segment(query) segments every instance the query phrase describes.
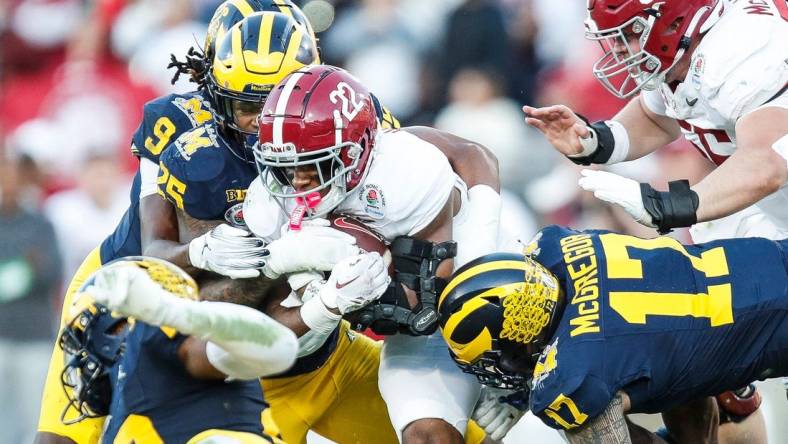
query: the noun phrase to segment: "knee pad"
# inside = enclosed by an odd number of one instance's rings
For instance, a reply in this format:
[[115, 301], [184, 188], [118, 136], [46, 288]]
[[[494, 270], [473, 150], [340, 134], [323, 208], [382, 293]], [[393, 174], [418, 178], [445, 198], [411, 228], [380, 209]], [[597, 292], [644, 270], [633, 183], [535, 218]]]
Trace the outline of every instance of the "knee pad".
[[742, 421], [758, 409], [762, 401], [761, 395], [753, 384], [749, 385], [741, 389], [734, 391], [727, 391], [715, 397], [719, 408], [720, 418], [720, 424], [731, 422], [737, 423]]

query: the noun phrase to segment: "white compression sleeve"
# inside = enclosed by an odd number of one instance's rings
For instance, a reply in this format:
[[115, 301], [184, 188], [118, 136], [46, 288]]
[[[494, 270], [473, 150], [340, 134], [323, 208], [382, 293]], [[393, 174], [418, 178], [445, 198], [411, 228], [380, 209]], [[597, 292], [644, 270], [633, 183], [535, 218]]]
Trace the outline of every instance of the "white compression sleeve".
[[159, 170], [159, 166], [148, 158], [141, 158], [139, 167], [140, 177], [140, 193], [139, 198], [141, 199], [147, 196], [156, 194], [158, 190], [157, 179]]
[[304, 322], [311, 330], [298, 338], [299, 347], [298, 356], [300, 357], [308, 355], [319, 349], [337, 326], [342, 316], [331, 312], [322, 301], [319, 295], [319, 291], [324, 283], [322, 280], [315, 280], [308, 284], [303, 296], [304, 302], [300, 309], [300, 314]]
[[208, 341], [207, 354], [208, 360], [218, 370], [235, 379], [252, 379], [282, 372], [288, 369], [295, 360], [298, 346], [295, 334], [286, 327], [259, 311], [248, 307], [232, 303], [205, 301], [200, 302], [177, 298], [167, 293], [166, 303], [162, 304], [160, 324], [169, 326], [183, 334], [192, 335]]
[[468, 206], [464, 219], [454, 225], [454, 237], [458, 245], [458, 251], [454, 261], [455, 269], [480, 256], [495, 252], [497, 248], [501, 206], [501, 198], [499, 193], [487, 185], [477, 185], [467, 190], [468, 200], [462, 204]]

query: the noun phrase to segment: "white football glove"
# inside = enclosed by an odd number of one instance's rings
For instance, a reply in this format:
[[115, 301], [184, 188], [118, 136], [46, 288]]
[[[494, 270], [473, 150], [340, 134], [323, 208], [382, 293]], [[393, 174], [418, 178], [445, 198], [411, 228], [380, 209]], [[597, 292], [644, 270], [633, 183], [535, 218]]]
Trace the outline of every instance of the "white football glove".
[[134, 318], [138, 320], [160, 326], [161, 317], [164, 312], [162, 294], [166, 292], [149, 277], [146, 271], [140, 268], [119, 264], [105, 267], [96, 272], [93, 278], [93, 283], [85, 288], [85, 293], [93, 297], [96, 302], [105, 306], [112, 310]]
[[508, 395], [512, 392], [511, 391], [502, 389], [484, 386], [479, 399], [471, 418], [481, 427], [485, 430], [486, 434], [494, 441], [498, 441], [504, 438], [509, 431], [520, 419], [526, 412], [522, 411], [507, 403], [499, 399]]
[[243, 278], [252, 278], [260, 276], [260, 270], [265, 264], [270, 252], [266, 249], [264, 241], [245, 230], [225, 224], [221, 224], [205, 234], [191, 241], [189, 245], [189, 260], [192, 266], [217, 273], [234, 279]]
[[644, 225], [652, 228], [656, 228], [651, 215], [647, 211], [644, 206], [639, 182], [611, 173], [603, 171], [585, 169], [581, 171], [582, 176], [578, 182], [579, 186], [585, 190], [593, 192], [595, 197], [601, 200], [621, 206], [627, 212], [638, 222]]
[[270, 243], [267, 248], [271, 255], [266, 259], [263, 271], [267, 277], [274, 279], [283, 274], [310, 270], [329, 271], [342, 260], [359, 253], [359, 248], [355, 245], [356, 241], [354, 237], [330, 227], [330, 222], [325, 219], [317, 219], [304, 222], [300, 230], [285, 232], [281, 238]]
[[360, 254], [343, 260], [334, 267], [328, 280], [322, 285], [319, 296], [324, 305], [330, 309], [336, 309], [343, 315], [361, 308], [381, 297], [391, 281], [387, 269], [381, 256], [376, 252]]

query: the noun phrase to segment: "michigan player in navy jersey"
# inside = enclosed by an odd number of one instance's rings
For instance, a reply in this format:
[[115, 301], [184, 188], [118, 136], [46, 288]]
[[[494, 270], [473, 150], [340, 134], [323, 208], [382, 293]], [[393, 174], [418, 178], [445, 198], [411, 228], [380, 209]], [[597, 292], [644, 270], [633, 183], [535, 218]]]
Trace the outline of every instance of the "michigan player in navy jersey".
[[[175, 213], [168, 204], [156, 195], [159, 157], [164, 148], [183, 133], [214, 120], [215, 112], [209, 95], [202, 89], [188, 93], [164, 96], [146, 104], [143, 114], [143, 120], [132, 139], [132, 153], [141, 160], [140, 168], [135, 176], [130, 193], [130, 205], [114, 232], [89, 254], [73, 277], [65, 296], [60, 325], [65, 322], [72, 297], [88, 276], [103, 264], [122, 256], [142, 254], [142, 245], [151, 238], [142, 229], [141, 220], [150, 219], [151, 214], [158, 215], [163, 212], [174, 218]], [[98, 419], [89, 419], [69, 426], [60, 421], [60, 413], [67, 402], [63, 395], [59, 376], [63, 358], [61, 350], [55, 346], [43, 394], [38, 429], [37, 442], [84, 443], [96, 442], [100, 433], [102, 421]], [[311, 32], [311, 27], [301, 11], [289, 0], [227, 0], [219, 6], [210, 24], [204, 50], [206, 54], [213, 54], [215, 41], [231, 26], [244, 17], [259, 11], [276, 11], [291, 17]], [[192, 60], [199, 67], [208, 65], [206, 59]], [[190, 71], [200, 78], [205, 73]]]
[[[267, 312], [293, 329], [301, 338], [300, 358], [291, 370], [274, 378], [266, 378], [263, 383], [272, 414], [285, 440], [294, 443], [304, 442], [309, 429], [338, 442], [395, 442], [397, 438], [378, 390], [379, 345], [363, 336], [358, 336], [348, 330], [347, 324], [335, 322], [325, 336], [315, 336], [303, 323], [297, 307], [283, 305], [283, 297], [273, 297], [267, 304]], [[199, 264], [201, 259], [193, 250], [196, 241], [221, 220], [236, 226], [244, 224], [241, 202], [245, 200], [246, 188], [259, 171], [245, 159], [225, 148], [229, 142], [209, 124], [183, 135], [164, 151], [160, 159], [159, 193], [172, 203], [180, 222], [177, 235], [161, 232], [159, 242], [168, 248], [151, 253], [179, 264]], [[254, 134], [257, 130], [257, 116], [262, 100], [251, 102], [252, 96], [269, 92], [274, 70], [261, 68], [278, 59], [266, 53], [292, 47], [299, 51], [284, 51], [290, 66], [304, 60], [310, 49], [301, 38], [301, 32], [273, 42], [259, 36], [270, 29], [288, 29], [278, 24], [279, 18], [264, 14], [251, 16], [229, 30], [216, 46], [216, 55], [207, 78], [209, 89], [215, 97], [221, 96], [224, 110], [216, 113], [241, 133]], [[484, 156], [476, 145], [434, 131], [429, 137], [440, 139], [441, 145], [466, 154], [473, 150]], [[375, 100], [374, 113], [384, 128], [396, 123]], [[313, 255], [326, 247], [315, 244], [307, 248], [287, 250], [288, 256]], [[458, 169], [478, 160], [478, 156], [465, 155]], [[247, 291], [242, 283], [232, 282], [235, 293]], [[290, 287], [299, 288], [298, 283], [292, 277], [289, 281]], [[284, 77], [286, 68], [275, 74]], [[167, 224], [155, 224], [166, 231]], [[276, 217], [280, 211], [274, 210], [271, 216]]]
[[[337, 328], [328, 340], [313, 347], [302, 347], [300, 358], [291, 370], [263, 383], [271, 411], [284, 439], [292, 443], [305, 442], [307, 431], [312, 429], [338, 442], [396, 442], [396, 437], [390, 426], [385, 407], [377, 391], [377, 367], [379, 348], [369, 338], [340, 332]], [[220, 221], [235, 228], [244, 226], [242, 206], [249, 183], [259, 175], [254, 164], [246, 161], [247, 157], [227, 149], [231, 141], [218, 132], [214, 124], [207, 124], [184, 134], [168, 147], [160, 158], [159, 193], [170, 202], [182, 224], [176, 237], [163, 233], [159, 242], [185, 241], [181, 247], [153, 253], [179, 263], [196, 264], [200, 259], [188, 248], [196, 242], [190, 237], [200, 237]], [[222, 97], [224, 119], [241, 133], [257, 134], [256, 119], [265, 94], [286, 74], [303, 62], [317, 62], [316, 47], [308, 45], [299, 29], [291, 28], [276, 41], [266, 41], [266, 45], [258, 46], [261, 36], [273, 29], [287, 29], [279, 15], [264, 14], [250, 16], [232, 28], [217, 42], [215, 59], [207, 79], [213, 95]], [[266, 307], [278, 318], [290, 316], [277, 308], [287, 294], [272, 297]], [[289, 249], [288, 255], [315, 255], [323, 246], [315, 244], [309, 247]], [[268, 52], [284, 51], [286, 64], [281, 71], [264, 68], [279, 60]], [[244, 280], [230, 282], [235, 292], [247, 290]], [[255, 93], [258, 98], [256, 102], [249, 101]], [[303, 331], [293, 330], [300, 335]]]
[[459, 269], [440, 297], [441, 329], [457, 362], [488, 385], [530, 391], [530, 409], [548, 425], [566, 431], [570, 442], [630, 442], [624, 413], [663, 412], [688, 401], [744, 386], [751, 381], [788, 375], [788, 240], [773, 241], [760, 238], [721, 240], [690, 247], [670, 238], [644, 239], [603, 231], [576, 231], [552, 225], [542, 230], [526, 249], [526, 255], [498, 254], [484, 256]]
[[[199, 302], [197, 286], [193, 279], [177, 267], [157, 259], [142, 257], [131, 257], [114, 261], [94, 273], [77, 293], [72, 308], [74, 316], [64, 329], [60, 343], [68, 358], [63, 375], [70, 408], [75, 408], [82, 416], [109, 415], [110, 419], [103, 433], [102, 442], [113, 443], [198, 443], [231, 438], [236, 442], [251, 443], [271, 442], [263, 429], [261, 415], [266, 407], [257, 377], [280, 372], [292, 365], [297, 348], [295, 336], [290, 330], [253, 308], [218, 302]], [[207, 358], [211, 353], [221, 355], [220, 360]], [[128, 322], [119, 316], [129, 316]]]

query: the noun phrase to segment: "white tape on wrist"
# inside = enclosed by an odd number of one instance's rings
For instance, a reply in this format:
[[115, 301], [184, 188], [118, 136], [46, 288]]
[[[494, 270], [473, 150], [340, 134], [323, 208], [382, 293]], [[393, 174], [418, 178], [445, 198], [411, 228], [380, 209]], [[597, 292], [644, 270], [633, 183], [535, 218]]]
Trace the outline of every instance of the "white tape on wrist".
[[[630, 143], [628, 133], [626, 129], [620, 122], [613, 120], [608, 120], [603, 122], [611, 131], [613, 138], [613, 151], [610, 157], [604, 164], [609, 165], [625, 161], [629, 153]], [[588, 157], [594, 154], [599, 148], [599, 137], [597, 131], [592, 127], [588, 125], [589, 136], [585, 138], [577, 138], [584, 149], [580, 153], [566, 156], [572, 158], [577, 158]]]
[[586, 126], [589, 132], [589, 136], [585, 138], [580, 137], [578, 138], [583, 149], [580, 153], [569, 155], [567, 156], [573, 158], [587, 157], [593, 154], [597, 150], [598, 146], [598, 138], [595, 129], [589, 126]]
[[628, 133], [624, 125], [617, 121], [613, 120], [608, 120], [604, 122], [611, 130], [615, 141], [614, 150], [609, 160], [604, 163], [608, 165], [625, 161], [628, 155], [630, 148], [630, 143]]
[[338, 324], [341, 318], [341, 314], [336, 314], [332, 312], [325, 306], [320, 297], [313, 297], [303, 303], [300, 309], [301, 316], [304, 322], [309, 328], [317, 333], [329, 334]]

